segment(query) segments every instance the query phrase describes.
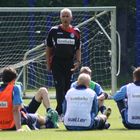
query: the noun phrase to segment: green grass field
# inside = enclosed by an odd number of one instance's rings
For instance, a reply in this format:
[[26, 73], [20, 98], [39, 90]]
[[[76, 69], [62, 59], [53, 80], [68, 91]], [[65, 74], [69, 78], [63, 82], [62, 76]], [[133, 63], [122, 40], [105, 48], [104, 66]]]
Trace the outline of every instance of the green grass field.
[[[0, 140], [130, 140], [134, 139], [135, 140], [139, 140], [140, 138], [140, 130], [129, 130], [125, 129], [121, 123], [121, 119], [117, 108], [115, 103], [113, 100], [109, 100], [105, 102], [106, 105], [111, 107], [112, 109], [112, 113], [108, 121], [109, 123], [110, 121], [111, 125], [110, 129], [106, 130], [101, 130], [83, 131], [67, 131], [61, 122], [60, 124], [59, 122], [60, 128], [58, 129], [42, 129], [38, 131], [24, 132], [17, 133], [17, 132], [4, 131], [0, 132]], [[42, 105], [37, 113], [39, 113], [43, 115], [45, 115], [45, 110]], [[51, 103], [52, 107], [55, 108], [56, 102], [54, 99], [50, 101], [52, 102]], [[28, 103], [29, 101], [30, 100], [25, 100], [25, 103]]]

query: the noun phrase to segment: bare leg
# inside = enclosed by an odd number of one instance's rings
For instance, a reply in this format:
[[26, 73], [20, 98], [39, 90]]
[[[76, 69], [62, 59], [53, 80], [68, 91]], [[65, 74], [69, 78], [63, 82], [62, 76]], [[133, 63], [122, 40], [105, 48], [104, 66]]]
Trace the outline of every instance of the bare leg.
[[104, 105], [104, 100], [98, 100], [99, 108]]
[[102, 94], [96, 98], [98, 98], [99, 111], [100, 110], [102, 114], [103, 114], [106, 109], [105, 105], [104, 104], [105, 97], [104, 94]]
[[41, 87], [38, 91], [35, 96], [35, 100], [38, 102], [43, 102], [43, 104], [46, 109], [49, 108], [50, 108], [50, 102], [48, 94], [48, 90], [44, 87]]

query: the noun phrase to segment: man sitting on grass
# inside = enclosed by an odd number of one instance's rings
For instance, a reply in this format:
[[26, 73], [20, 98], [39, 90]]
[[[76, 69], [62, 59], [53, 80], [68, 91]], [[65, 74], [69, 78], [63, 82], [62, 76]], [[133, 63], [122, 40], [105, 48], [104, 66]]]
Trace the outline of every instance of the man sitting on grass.
[[90, 76], [87, 74], [83, 73], [79, 75], [76, 88], [71, 88], [66, 94], [64, 104], [64, 124], [67, 130], [83, 130], [102, 129], [108, 129], [110, 126], [110, 124], [106, 122], [106, 121], [109, 116], [111, 112], [110, 109], [108, 109], [102, 114], [97, 116], [98, 112], [98, 101], [96, 93], [93, 90], [89, 88], [89, 84], [91, 80]]
[[[98, 103], [99, 111], [103, 114], [106, 109], [106, 106], [104, 104], [104, 100], [108, 98], [110, 96], [106, 93], [105, 93], [101, 86], [96, 82], [91, 80], [89, 86], [92, 90], [94, 90], [97, 95], [98, 101]], [[90, 74], [89, 75], [91, 78], [91, 74], [92, 72], [90, 68], [86, 66], [82, 66], [84, 67], [81, 67], [80, 71], [80, 75], [82, 73]], [[71, 86], [72, 87], [76, 87], [77, 85], [77, 81], [76, 81], [72, 83]], [[111, 107], [110, 110], [111, 112]]]
[[125, 127], [129, 129], [140, 129], [140, 110], [139, 112], [140, 106], [140, 67], [139, 67], [135, 69], [133, 73], [133, 82], [123, 86], [124, 87], [121, 87], [119, 91], [117, 91], [113, 97], [116, 102], [122, 118], [122, 122]]
[[[23, 131], [22, 126], [22, 124], [26, 124], [28, 125], [30, 129], [34, 129], [40, 128], [43, 126], [45, 126], [45, 128], [54, 128], [58, 127], [57, 123], [58, 119], [58, 115], [57, 112], [51, 109], [50, 106], [49, 100], [47, 100], [46, 105], [49, 105], [47, 106], [46, 106], [48, 114], [46, 118], [41, 117], [40, 115], [36, 114], [33, 112], [31, 112], [31, 109], [35, 111], [36, 111], [37, 108], [35, 104], [34, 105], [30, 103], [28, 107], [23, 107], [22, 102], [23, 104], [22, 95], [21, 97], [22, 93], [21, 86], [15, 82], [15, 81], [17, 77], [17, 73], [14, 69], [10, 68], [5, 68], [2, 74], [2, 83], [0, 86], [0, 130], [12, 130]], [[43, 96], [48, 96], [48, 94], [44, 92], [46, 92], [48, 91], [44, 89], [46, 88], [41, 88], [38, 93], [33, 99], [35, 101], [31, 101], [32, 103], [36, 101], [41, 103], [41, 102], [43, 98], [47, 99], [49, 97], [45, 97]], [[27, 110], [27, 111], [24, 110], [28, 109]]]

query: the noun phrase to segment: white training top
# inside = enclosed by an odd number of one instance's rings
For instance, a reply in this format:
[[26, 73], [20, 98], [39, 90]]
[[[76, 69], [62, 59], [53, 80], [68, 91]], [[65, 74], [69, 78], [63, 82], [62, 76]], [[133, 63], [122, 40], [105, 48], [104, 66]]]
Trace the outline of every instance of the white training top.
[[84, 127], [88, 127], [90, 126], [92, 121], [90, 120], [92, 119], [91, 116], [91, 112], [93, 103], [96, 93], [92, 90], [88, 88], [86, 89], [80, 89], [80, 90], [73, 88], [71, 88], [67, 93], [65, 97], [66, 98], [67, 106], [66, 104], [67, 108], [66, 111], [64, 118], [64, 124], [67, 126], [71, 126]]
[[140, 124], [140, 86], [137, 86], [133, 83], [131, 83], [127, 85], [127, 89], [128, 103], [128, 122], [134, 124]]

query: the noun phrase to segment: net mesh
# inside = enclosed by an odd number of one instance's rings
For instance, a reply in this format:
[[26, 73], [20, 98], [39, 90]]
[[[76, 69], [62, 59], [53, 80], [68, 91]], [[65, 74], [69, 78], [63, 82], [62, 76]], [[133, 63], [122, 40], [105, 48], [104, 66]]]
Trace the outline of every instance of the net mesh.
[[[34, 48], [38, 45], [43, 43], [47, 36], [49, 30], [53, 26], [60, 24], [59, 12], [55, 11], [49, 12], [50, 11], [42, 12], [21, 12], [0, 12], [0, 39], [1, 37], [0, 46], [0, 71], [2, 71], [4, 67], [11, 66], [15, 66], [15, 67], [19, 73], [24, 65], [25, 66], [26, 74], [26, 81], [25, 81], [27, 89], [34, 89], [38, 88], [42, 86], [48, 87], [52, 87], [54, 86], [52, 74], [47, 72], [46, 68], [45, 53], [45, 46], [43, 46], [38, 49], [33, 51], [28, 54], [25, 60], [23, 59], [28, 51]], [[107, 37], [94, 19], [103, 11], [97, 11], [99, 12], [91, 11], [78, 11], [78, 8], [77, 11], [73, 11], [73, 18], [72, 25], [79, 27], [81, 32], [82, 50], [82, 62], [81, 66], [89, 66], [92, 71], [92, 79], [100, 84], [105, 88], [111, 88], [111, 44]], [[97, 18], [100, 23], [110, 37], [111, 32], [110, 27], [110, 23], [111, 17], [110, 12], [106, 12], [106, 13], [102, 15]], [[73, 80], [77, 80], [76, 79], [78, 75], [79, 71], [78, 69], [73, 76]], [[19, 79], [23, 83], [23, 75], [22, 73]], [[82, 26], [81, 23], [85, 23]]]

